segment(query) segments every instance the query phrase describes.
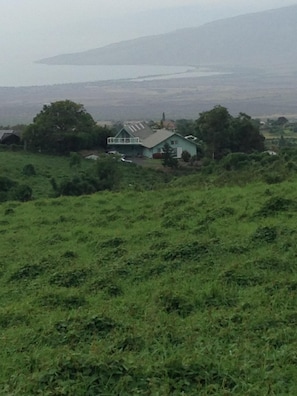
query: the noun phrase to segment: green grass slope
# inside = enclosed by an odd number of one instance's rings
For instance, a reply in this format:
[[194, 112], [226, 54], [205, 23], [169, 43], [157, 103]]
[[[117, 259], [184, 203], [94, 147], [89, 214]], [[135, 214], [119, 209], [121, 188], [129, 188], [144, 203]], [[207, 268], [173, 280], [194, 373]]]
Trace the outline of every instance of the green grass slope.
[[0, 205], [0, 395], [153, 395], [297, 395], [297, 340], [296, 331], [297, 277], [296, 218], [297, 212], [296, 181], [271, 185], [257, 183], [242, 187], [209, 188], [200, 191], [193, 186], [156, 191], [109, 193], [105, 192], [76, 198], [42, 199], [25, 203], [7, 202]]
[[[26, 152], [22, 151], [15, 152], [11, 151], [0, 151], [0, 179], [4, 176], [19, 184], [29, 186], [32, 190], [32, 199], [46, 198], [51, 197], [55, 194], [50, 180], [54, 179], [58, 185], [66, 180], [70, 180], [77, 176], [92, 175], [96, 166], [95, 161], [82, 158], [79, 166], [70, 167], [71, 157], [63, 156], [57, 156]], [[155, 168], [151, 167], [143, 167], [133, 164], [118, 162], [117, 164], [120, 177], [120, 182], [116, 189], [123, 190], [149, 190], [169, 181], [172, 177], [157, 169], [156, 164], [161, 168], [160, 161], [154, 162]], [[32, 165], [35, 171], [34, 175], [23, 172], [28, 165]], [[1, 179], [0, 181], [0, 203], [1, 201]], [[104, 154], [101, 154], [99, 158], [104, 159]]]

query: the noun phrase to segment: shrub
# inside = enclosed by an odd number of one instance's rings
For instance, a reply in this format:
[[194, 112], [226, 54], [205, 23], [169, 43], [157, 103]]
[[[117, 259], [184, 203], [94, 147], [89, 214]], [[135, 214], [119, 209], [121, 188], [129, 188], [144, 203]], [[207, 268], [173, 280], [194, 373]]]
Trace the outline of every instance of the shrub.
[[29, 201], [32, 197], [32, 190], [30, 186], [26, 185], [19, 185], [13, 190], [12, 194], [11, 199], [13, 199], [24, 202]]
[[274, 242], [277, 237], [277, 231], [276, 227], [270, 227], [266, 226], [264, 227], [258, 227], [254, 234], [253, 233], [252, 240], [255, 241], [271, 243]]
[[262, 207], [257, 213], [257, 215], [266, 217], [274, 214], [281, 211], [282, 212], [287, 211], [291, 209], [296, 209], [296, 203], [292, 200], [280, 197], [271, 197], [270, 199], [266, 201]]
[[34, 279], [40, 275], [44, 272], [44, 269], [36, 264], [31, 264], [33, 265], [26, 265], [17, 270], [10, 278], [10, 281], [29, 280], [30, 280]]
[[277, 173], [269, 173], [265, 174], [264, 174], [263, 178], [266, 183], [269, 184], [273, 184], [282, 183], [280, 182], [284, 181], [284, 177], [281, 175]]
[[191, 154], [186, 150], [184, 150], [181, 155], [182, 160], [187, 163], [189, 162], [191, 158]]
[[28, 164], [24, 166], [22, 171], [23, 175], [28, 176], [32, 176], [36, 175], [36, 172], [34, 166], [32, 164]]
[[5, 192], [9, 191], [9, 190], [17, 185], [17, 183], [11, 179], [7, 177], [4, 176], [0, 176], [0, 190], [1, 192]]
[[245, 166], [249, 164], [250, 160], [249, 155], [244, 153], [230, 153], [221, 160], [221, 164], [224, 169], [229, 170], [235, 170], [240, 169]]
[[62, 272], [54, 274], [50, 279], [50, 284], [53, 284], [58, 286], [70, 288], [71, 287], [77, 287], [84, 283], [86, 279], [88, 274], [87, 271], [83, 270], [78, 270], [74, 271]]
[[79, 168], [81, 165], [81, 157], [78, 153], [74, 152], [72, 152], [70, 153], [70, 157], [69, 164], [70, 168]]

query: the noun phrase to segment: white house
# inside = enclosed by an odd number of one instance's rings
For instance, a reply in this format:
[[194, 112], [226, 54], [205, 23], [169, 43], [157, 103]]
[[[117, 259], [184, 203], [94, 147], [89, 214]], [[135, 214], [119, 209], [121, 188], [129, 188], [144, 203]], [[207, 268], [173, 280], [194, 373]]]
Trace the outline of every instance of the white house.
[[164, 129], [160, 129], [156, 131], [152, 130], [143, 122], [126, 125], [119, 131], [115, 137], [110, 137], [106, 140], [108, 145], [111, 150], [115, 150], [127, 156], [135, 157], [136, 156], [143, 156], [149, 158], [153, 158], [153, 155], [157, 153], [162, 153], [162, 149], [165, 143], [168, 143], [174, 150], [176, 158], [181, 158], [182, 152], [187, 151], [192, 155], [190, 156], [196, 155], [197, 150], [197, 146], [195, 142], [187, 139], [175, 132]]

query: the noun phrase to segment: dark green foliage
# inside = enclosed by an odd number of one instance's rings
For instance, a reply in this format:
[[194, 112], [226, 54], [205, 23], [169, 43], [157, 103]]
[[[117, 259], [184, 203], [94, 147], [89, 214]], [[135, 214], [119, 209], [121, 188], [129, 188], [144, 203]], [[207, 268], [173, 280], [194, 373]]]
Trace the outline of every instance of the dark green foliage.
[[117, 162], [114, 158], [107, 157], [97, 161], [96, 166], [95, 174], [98, 179], [99, 190], [114, 190], [118, 188], [120, 181], [121, 175], [121, 171]]
[[[97, 361], [87, 356], [76, 356], [74, 355], [58, 362], [54, 370], [44, 373], [38, 381], [41, 391], [48, 390], [55, 392], [55, 390], [60, 388], [61, 384], [68, 384], [67, 387], [70, 391], [70, 394], [76, 394], [88, 396], [107, 395], [115, 395], [119, 394], [128, 395], [131, 390], [133, 394], [142, 394], [147, 388], [147, 379], [144, 372], [129, 365], [124, 360], [110, 359], [102, 361]], [[81, 378], [88, 378], [85, 384], [81, 384]], [[124, 387], [124, 393], [120, 390]]]
[[80, 168], [81, 164], [81, 157], [78, 153], [72, 152], [70, 153], [70, 157], [69, 164], [70, 168]]
[[252, 240], [259, 243], [268, 242], [266, 243], [271, 243], [275, 241], [277, 237], [277, 231], [276, 227], [270, 227], [266, 226], [264, 227], [258, 227], [252, 237]]
[[277, 117], [279, 118], [275, 121], [275, 125], [284, 125], [288, 123], [288, 119], [286, 117], [282, 116], [281, 117]]
[[190, 299], [180, 295], [170, 290], [168, 290], [160, 293], [156, 299], [157, 302], [160, 306], [163, 309], [168, 313], [175, 313], [181, 316], [181, 317], [185, 317], [189, 315], [193, 311], [194, 307], [193, 303]]
[[23, 184], [22, 184], [15, 187], [10, 197], [10, 199], [16, 200], [24, 202], [29, 201], [32, 197], [32, 190], [30, 186]]
[[256, 275], [252, 276], [248, 271], [245, 271], [241, 269], [235, 268], [237, 269], [231, 269], [224, 272], [221, 276], [222, 281], [226, 282], [229, 285], [235, 284], [241, 287], [248, 287], [253, 286], [260, 285], [263, 283], [262, 278]]
[[4, 213], [6, 215], [11, 215], [15, 213], [15, 211], [11, 208], [7, 208]]
[[111, 319], [107, 317], [101, 316], [94, 316], [89, 319], [89, 320], [85, 322], [83, 327], [85, 335], [100, 336], [100, 337], [105, 336], [116, 327], [118, 327], [118, 324], [117, 324]]
[[260, 134], [259, 129], [259, 124], [254, 121], [248, 115], [241, 113], [238, 117], [232, 119], [230, 130], [230, 148], [232, 152], [241, 152], [250, 153], [254, 151], [264, 151], [264, 143], [265, 139], [263, 135]]
[[230, 153], [223, 158], [221, 162], [222, 167], [229, 171], [230, 170], [235, 170], [243, 168], [245, 166], [249, 165], [250, 161], [250, 159], [248, 155], [244, 153]]
[[[137, 352], [141, 352], [141, 351], [145, 346], [144, 340], [140, 337], [134, 337], [128, 336], [122, 340], [117, 344], [116, 345], [116, 349], [123, 351]], [[296, 317], [296, 321], [297, 323], [297, 319]]]
[[65, 251], [62, 255], [61, 257], [68, 259], [74, 259], [78, 257], [78, 254], [72, 251], [68, 250], [69, 251]]
[[290, 265], [285, 262], [280, 258], [273, 256], [268, 255], [266, 256], [258, 259], [254, 261], [254, 265], [261, 269], [261, 270], [265, 270], [286, 271], [287, 273], [292, 272], [292, 269]]
[[268, 200], [267, 200], [257, 214], [260, 216], [267, 217], [284, 211], [295, 210], [297, 209], [296, 202], [292, 200], [281, 197], [272, 197]]
[[202, 244], [198, 242], [194, 241], [196, 242], [185, 243], [174, 247], [170, 247], [170, 249], [163, 254], [163, 256], [164, 260], [169, 261], [175, 260], [178, 259], [187, 259], [191, 260], [198, 259], [202, 256], [208, 253], [210, 247], [206, 244]]
[[109, 278], [104, 278], [102, 279], [96, 280], [91, 286], [91, 290], [95, 292], [99, 292], [102, 291], [107, 294], [107, 296], [111, 297], [115, 297], [120, 296], [124, 293], [121, 287]]
[[17, 185], [17, 183], [9, 178], [4, 176], [0, 176], [0, 192], [6, 192], [8, 191]]
[[71, 151], [92, 147], [93, 143], [93, 134], [96, 129], [96, 124], [91, 115], [84, 109], [83, 105], [75, 103], [69, 100], [52, 102], [50, 105], [44, 105], [42, 111], [36, 115], [32, 123], [24, 130], [23, 138], [26, 142], [28, 148], [34, 150], [39, 150], [47, 152], [69, 153]]
[[179, 167], [178, 166], [178, 161], [175, 157], [174, 149], [167, 143], [165, 143], [163, 147], [162, 159], [162, 163], [164, 167], [175, 168]]
[[89, 275], [88, 271], [84, 270], [77, 270], [75, 271], [60, 272], [52, 275], [49, 280], [49, 283], [53, 285], [70, 288], [68, 287], [77, 287], [81, 285], [85, 282], [88, 275]]
[[268, 184], [275, 184], [280, 183], [284, 181], [284, 177], [281, 175], [277, 173], [272, 173], [270, 172], [263, 175], [263, 177], [264, 181]]
[[28, 164], [24, 166], [22, 172], [25, 176], [35, 176], [36, 174], [36, 172], [34, 166], [32, 164]]
[[182, 119], [178, 119], [180, 120], [176, 120], [176, 125], [177, 133], [178, 133], [183, 136], [192, 135], [196, 135], [195, 122], [194, 120]]
[[254, 151], [264, 151], [264, 138], [259, 131], [259, 124], [252, 120], [248, 115], [241, 113], [235, 118], [231, 116], [226, 108], [222, 106], [215, 106], [212, 110], [201, 113], [199, 119], [196, 121], [197, 129], [196, 135], [206, 144], [207, 148], [208, 156], [214, 159], [219, 159], [231, 152], [237, 152], [250, 153]]
[[107, 149], [107, 138], [115, 135], [116, 131], [105, 126], [104, 127], [98, 126], [96, 126], [93, 131], [92, 135], [93, 139], [93, 143], [95, 147], [97, 147], [101, 148], [105, 150]]
[[221, 106], [217, 106], [210, 111], [201, 113], [199, 118], [197, 121], [197, 134], [200, 139], [206, 143], [207, 147], [208, 154], [211, 158], [215, 159], [220, 158], [227, 152], [230, 146], [230, 138], [229, 129], [231, 121], [231, 117], [226, 108]]
[[0, 313], [0, 329], [5, 329], [11, 327], [24, 325], [28, 325], [29, 321], [29, 319], [27, 316], [20, 313], [7, 313], [4, 312]]
[[190, 161], [191, 157], [191, 155], [188, 151], [184, 150], [181, 155], [182, 160], [187, 163]]
[[124, 243], [124, 239], [119, 237], [116, 237], [112, 238], [102, 242], [100, 242], [98, 247], [105, 248], [117, 248]]
[[76, 196], [93, 194], [98, 191], [107, 190], [114, 190], [118, 188], [120, 184], [121, 170], [118, 162], [114, 158], [106, 157], [97, 161], [93, 169], [88, 174], [82, 173], [73, 177], [70, 179], [63, 180], [59, 185], [52, 177], [51, 184], [54, 190], [56, 196], [66, 195], [67, 196]]
[[71, 179], [62, 181], [58, 186], [53, 178], [51, 181], [51, 183], [55, 192], [55, 195], [58, 196], [64, 195], [65, 196], [75, 196], [86, 195], [94, 193], [99, 190], [99, 185], [98, 181], [93, 177], [85, 175], [79, 176], [75, 176]]
[[81, 296], [71, 295], [56, 294], [52, 293], [43, 296], [37, 299], [37, 304], [42, 307], [46, 308], [55, 309], [76, 309], [86, 305], [87, 303], [85, 297]]
[[178, 394], [188, 392], [193, 395], [195, 391], [198, 392], [204, 388], [210, 387], [210, 389], [220, 389], [226, 392], [231, 391], [236, 387], [236, 383], [231, 375], [226, 374], [219, 368], [215, 364], [194, 362], [183, 364], [179, 359], [173, 359], [166, 363], [164, 369], [169, 379], [170, 394]]
[[101, 316], [94, 316], [89, 318], [87, 317], [81, 317], [77, 319], [73, 318], [66, 319], [62, 321], [55, 323], [53, 331], [52, 329], [47, 336], [47, 343], [55, 347], [62, 344], [69, 344], [74, 345], [75, 343], [90, 342], [93, 340], [100, 339], [107, 337], [112, 330], [120, 326], [111, 319], [107, 317]]
[[31, 265], [27, 265], [22, 267], [10, 276], [10, 281], [31, 280], [34, 279], [40, 275], [44, 272], [44, 268], [38, 265], [33, 264]]

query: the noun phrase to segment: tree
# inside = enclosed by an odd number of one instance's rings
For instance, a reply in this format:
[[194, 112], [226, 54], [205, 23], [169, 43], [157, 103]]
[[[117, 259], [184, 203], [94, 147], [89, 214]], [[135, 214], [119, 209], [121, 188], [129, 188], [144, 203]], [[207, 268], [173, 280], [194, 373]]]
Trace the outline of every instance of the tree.
[[259, 123], [251, 119], [251, 117], [244, 113], [240, 113], [238, 117], [231, 116], [226, 108], [221, 106], [215, 106], [212, 110], [201, 113], [199, 118], [196, 123], [197, 127], [197, 134], [201, 140], [205, 142], [208, 155], [214, 159], [219, 159], [231, 152], [237, 152], [250, 153], [253, 151], [263, 151], [265, 138], [260, 134], [259, 127]]
[[176, 120], [176, 132], [183, 136], [192, 135], [196, 136], [196, 132], [195, 121], [186, 119], [178, 119], [180, 120]]
[[102, 127], [103, 126], [96, 126], [93, 131], [93, 142], [94, 146], [99, 147], [105, 150], [107, 149], [107, 138], [110, 137], [115, 136], [116, 132], [114, 128], [113, 129], [106, 126]]
[[288, 119], [286, 117], [282, 116], [280, 117], [278, 117], [278, 118], [275, 122], [276, 125], [278, 125], [282, 126], [288, 123]]
[[163, 159], [162, 163], [164, 167], [177, 168], [178, 166], [178, 161], [175, 157], [174, 149], [167, 143], [165, 143], [163, 147], [163, 153], [162, 157]]
[[221, 106], [215, 106], [212, 110], [205, 112], [201, 113], [199, 118], [196, 123], [197, 127], [197, 134], [200, 139], [206, 143], [208, 154], [214, 159], [220, 158], [227, 152], [230, 145], [229, 142], [230, 135], [229, 130], [231, 120], [231, 116], [226, 108]]
[[241, 112], [238, 117], [232, 119], [230, 127], [230, 148], [231, 152], [235, 152], [250, 153], [254, 151], [264, 151], [264, 143], [265, 139], [263, 135], [261, 135], [259, 131], [259, 127], [258, 123], [252, 120], [251, 117]]
[[23, 138], [26, 142], [29, 149], [53, 152], [65, 153], [84, 148], [88, 148], [93, 145], [94, 135], [96, 124], [91, 115], [87, 113], [83, 105], [67, 100], [54, 102], [49, 105], [44, 105], [42, 111], [36, 115], [31, 124], [25, 130]]

